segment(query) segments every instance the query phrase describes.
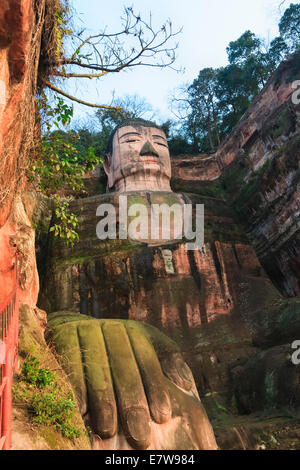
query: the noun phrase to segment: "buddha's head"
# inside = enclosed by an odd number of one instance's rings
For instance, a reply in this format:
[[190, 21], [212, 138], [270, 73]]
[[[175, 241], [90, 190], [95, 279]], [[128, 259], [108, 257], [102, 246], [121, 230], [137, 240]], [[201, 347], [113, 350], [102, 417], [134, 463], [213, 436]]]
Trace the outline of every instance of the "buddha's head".
[[144, 190], [155, 191], [170, 191], [171, 166], [168, 145], [164, 131], [154, 123], [138, 119], [125, 121], [114, 130], [109, 139], [104, 165], [105, 171], [108, 177], [108, 190], [119, 192]]

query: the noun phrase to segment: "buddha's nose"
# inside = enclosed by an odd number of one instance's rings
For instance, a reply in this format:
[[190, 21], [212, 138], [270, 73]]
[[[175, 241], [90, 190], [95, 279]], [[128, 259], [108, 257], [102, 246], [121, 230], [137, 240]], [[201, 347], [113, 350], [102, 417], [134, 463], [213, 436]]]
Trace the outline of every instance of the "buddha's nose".
[[146, 142], [143, 146], [140, 152], [140, 156], [148, 155], [152, 155], [158, 157], [159, 157], [158, 153], [156, 151], [149, 141], [146, 141]]

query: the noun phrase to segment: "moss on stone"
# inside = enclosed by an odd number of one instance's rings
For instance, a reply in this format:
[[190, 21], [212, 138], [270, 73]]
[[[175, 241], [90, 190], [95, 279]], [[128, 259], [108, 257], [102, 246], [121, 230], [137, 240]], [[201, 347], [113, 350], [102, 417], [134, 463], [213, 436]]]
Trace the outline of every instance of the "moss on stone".
[[275, 116], [271, 119], [268, 119], [261, 129], [261, 134], [264, 139], [270, 139], [274, 140], [282, 136], [287, 136], [294, 131], [295, 125], [295, 119], [290, 110], [289, 103], [284, 103], [277, 111]]
[[[41, 366], [55, 372], [56, 379], [61, 390], [62, 396], [66, 396], [68, 393], [72, 393], [72, 388], [65, 373], [61, 368], [52, 352], [45, 342], [42, 330], [40, 326], [33, 310], [28, 305], [20, 305], [20, 322], [19, 345], [19, 354], [21, 365], [28, 356], [33, 356], [37, 359]], [[68, 449], [87, 450], [91, 448], [90, 442], [78, 408], [76, 407], [73, 414], [72, 422], [75, 427], [80, 430], [80, 437], [74, 440], [63, 437], [59, 431], [50, 426], [41, 426], [31, 423], [30, 432], [33, 436], [37, 434], [45, 441], [51, 450], [61, 450]], [[16, 378], [18, 381], [18, 374]]]
[[178, 193], [179, 192], [192, 193], [204, 196], [211, 197], [218, 199], [224, 199], [225, 195], [225, 191], [221, 184], [220, 180], [218, 180], [211, 182], [191, 181], [187, 181], [179, 179], [172, 179], [171, 184], [172, 190]]

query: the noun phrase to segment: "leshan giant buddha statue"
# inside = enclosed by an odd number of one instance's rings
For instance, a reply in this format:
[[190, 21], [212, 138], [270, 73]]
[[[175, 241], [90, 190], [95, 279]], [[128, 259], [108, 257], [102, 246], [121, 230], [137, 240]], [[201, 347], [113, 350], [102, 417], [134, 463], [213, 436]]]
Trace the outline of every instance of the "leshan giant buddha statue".
[[[81, 314], [60, 310], [50, 315], [48, 325], [48, 337], [52, 339], [58, 352], [63, 359], [63, 365], [72, 383], [83, 417], [92, 430], [94, 449], [217, 449], [213, 431], [203, 406], [200, 401], [193, 377], [176, 344], [156, 328], [139, 321], [119, 320], [116, 314], [106, 320], [94, 312], [97, 318]], [[138, 196], [142, 190], [154, 195], [163, 193], [170, 194], [170, 157], [165, 133], [153, 124], [145, 121], [127, 121], [117, 128], [110, 138], [104, 167], [108, 177], [108, 190], [114, 195], [129, 192]], [[174, 272], [169, 250], [165, 250], [166, 272]]]

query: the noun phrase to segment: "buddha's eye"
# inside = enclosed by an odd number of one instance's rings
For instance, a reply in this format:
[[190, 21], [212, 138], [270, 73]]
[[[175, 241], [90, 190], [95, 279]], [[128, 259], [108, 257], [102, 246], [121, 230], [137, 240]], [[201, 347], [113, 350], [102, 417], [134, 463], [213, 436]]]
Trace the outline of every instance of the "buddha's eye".
[[156, 145], [158, 145], [168, 148], [168, 145], [165, 144], [160, 142], [155, 142]]
[[129, 139], [131, 140], [126, 140], [125, 143], [139, 142], [138, 141], [137, 139]]

